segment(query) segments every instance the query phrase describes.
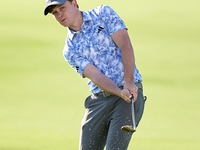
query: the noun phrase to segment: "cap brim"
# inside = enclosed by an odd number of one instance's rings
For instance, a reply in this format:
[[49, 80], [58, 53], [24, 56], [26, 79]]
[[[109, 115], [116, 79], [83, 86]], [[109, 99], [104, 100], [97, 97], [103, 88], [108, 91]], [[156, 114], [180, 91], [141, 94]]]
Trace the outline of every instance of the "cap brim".
[[46, 7], [44, 11], [44, 15], [47, 15], [49, 12], [49, 10], [48, 10], [50, 6], [49, 6], [47, 7]]
[[49, 7], [52, 6], [60, 5], [64, 4], [67, 0], [61, 0], [57, 1], [54, 1], [47, 5], [44, 11], [44, 15], [47, 15], [49, 12]]

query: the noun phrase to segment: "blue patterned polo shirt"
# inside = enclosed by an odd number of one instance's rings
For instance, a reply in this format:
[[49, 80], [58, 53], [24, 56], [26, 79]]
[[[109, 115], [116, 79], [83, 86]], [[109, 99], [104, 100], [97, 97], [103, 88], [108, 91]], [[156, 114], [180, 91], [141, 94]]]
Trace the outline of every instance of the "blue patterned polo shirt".
[[[65, 59], [70, 65], [72, 67], [84, 78], [83, 73], [84, 68], [90, 63], [97, 67], [102, 73], [115, 82], [116, 85], [120, 86], [124, 86], [124, 71], [121, 54], [121, 51], [117, 45], [115, 44], [110, 35], [121, 29], [126, 28], [126, 27], [123, 21], [112, 8], [108, 6], [103, 5], [86, 12], [81, 11], [83, 14], [83, 23], [81, 27], [82, 31], [74, 32], [68, 28], [68, 34], [66, 39], [66, 43], [64, 48], [63, 53]], [[89, 80], [88, 83], [91, 92], [95, 94], [101, 92], [102, 90]], [[135, 65], [134, 74], [134, 82], [142, 82], [142, 78], [136, 66]]]

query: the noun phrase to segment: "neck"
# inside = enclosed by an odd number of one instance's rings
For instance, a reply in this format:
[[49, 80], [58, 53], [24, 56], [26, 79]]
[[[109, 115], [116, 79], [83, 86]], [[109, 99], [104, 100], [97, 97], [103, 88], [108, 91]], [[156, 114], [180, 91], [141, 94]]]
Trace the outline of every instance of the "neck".
[[83, 23], [83, 16], [82, 12], [78, 10], [77, 14], [77, 18], [74, 23], [70, 28], [69, 26], [70, 29], [76, 32], [76, 31], [80, 31], [81, 30], [81, 26]]

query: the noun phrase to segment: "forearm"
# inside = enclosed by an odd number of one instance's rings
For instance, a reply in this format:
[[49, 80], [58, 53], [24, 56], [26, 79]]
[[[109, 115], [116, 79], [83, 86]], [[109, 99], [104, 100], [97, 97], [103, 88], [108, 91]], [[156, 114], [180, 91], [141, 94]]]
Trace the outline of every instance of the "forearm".
[[121, 95], [121, 89], [109, 78], [103, 74], [99, 74], [95, 75], [92, 79], [91, 77], [91, 81], [101, 89], [104, 91], [105, 91], [114, 95], [121, 96], [120, 93]]
[[134, 69], [135, 65], [135, 61], [133, 49], [131, 45], [126, 45], [126, 46], [121, 48], [122, 59], [124, 68], [124, 81], [125, 83], [130, 82], [128, 83], [134, 82], [133, 79]]
[[83, 72], [84, 76], [86, 76], [88, 78], [96, 85], [101, 89], [102, 89], [102, 90], [115, 95], [120, 96], [120, 92], [121, 90], [113, 81], [98, 70], [98, 68], [97, 68], [93, 65], [92, 64], [88, 64], [85, 68]]

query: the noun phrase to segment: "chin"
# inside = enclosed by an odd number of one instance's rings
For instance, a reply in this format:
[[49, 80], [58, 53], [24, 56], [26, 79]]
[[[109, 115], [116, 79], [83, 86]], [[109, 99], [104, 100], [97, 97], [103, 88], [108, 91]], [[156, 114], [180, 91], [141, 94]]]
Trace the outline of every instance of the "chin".
[[69, 27], [65, 24], [59, 23], [64, 27]]

